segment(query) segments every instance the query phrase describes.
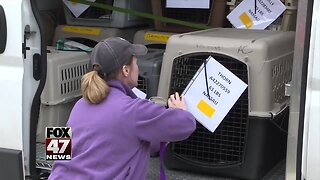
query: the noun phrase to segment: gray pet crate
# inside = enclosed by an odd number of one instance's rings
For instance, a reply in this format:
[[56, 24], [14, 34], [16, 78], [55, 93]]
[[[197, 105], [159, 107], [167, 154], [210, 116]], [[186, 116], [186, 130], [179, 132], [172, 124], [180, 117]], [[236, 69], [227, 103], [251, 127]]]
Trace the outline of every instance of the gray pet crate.
[[[248, 179], [259, 179], [278, 162], [285, 157], [287, 136], [286, 132], [289, 109], [289, 99], [285, 95], [285, 86], [291, 79], [294, 44], [294, 32], [289, 32], [258, 30], [246, 30], [227, 28], [218, 28], [170, 36], [163, 59], [159, 85], [158, 96], [165, 98], [176, 91], [182, 93], [205, 59], [211, 56], [243, 81], [249, 85], [233, 106], [216, 130], [212, 133], [199, 123], [194, 133], [187, 139], [183, 141], [170, 143], [167, 147], [164, 161], [167, 168], [183, 170], [228, 177]], [[214, 69], [207, 69], [207, 71], [214, 71]]]
[[[150, 24], [151, 21], [148, 19], [124, 13], [117, 11], [107, 10], [95, 7], [90, 7], [83, 12], [79, 17], [75, 17], [66, 5], [64, 5], [65, 14], [67, 25], [93, 26], [104, 27], [123, 28], [146, 25]], [[133, 10], [147, 13], [151, 11], [151, 4], [150, 0], [96, 0], [95, 3], [99, 3], [108, 5], [121, 8]]]
[[37, 129], [37, 142], [41, 142], [44, 143], [45, 135], [45, 127], [52, 126], [56, 127], [61, 126], [65, 126], [68, 119], [71, 111], [76, 101], [80, 98], [81, 94], [81, 77], [86, 73], [88, 66], [89, 60], [89, 56], [86, 52], [66, 51], [58, 51], [53, 48], [49, 46], [47, 56], [47, 78], [45, 86], [43, 91], [41, 95], [41, 101], [39, 119]]
[[137, 88], [147, 94], [147, 98], [158, 95], [157, 94], [159, 81], [162, 63], [163, 55], [164, 50], [160, 49], [153, 49], [149, 48], [147, 54], [143, 56], [139, 56], [137, 57], [138, 61], [137, 62], [139, 69], [139, 73], [138, 84]]
[[142, 29], [144, 30], [140, 30], [135, 33], [133, 41], [136, 44], [143, 44], [149, 48], [165, 49], [167, 41], [171, 35], [175, 34], [177, 33], [164, 32], [158, 31], [151, 29]]

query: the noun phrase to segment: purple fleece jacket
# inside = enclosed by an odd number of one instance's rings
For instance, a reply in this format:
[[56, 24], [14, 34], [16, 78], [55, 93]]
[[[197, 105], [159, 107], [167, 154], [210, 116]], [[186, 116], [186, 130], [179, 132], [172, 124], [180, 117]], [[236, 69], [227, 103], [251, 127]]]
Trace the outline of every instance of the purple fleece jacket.
[[138, 98], [136, 96], [129, 87], [120, 81], [113, 80], [108, 82], [109, 86], [112, 88], [109, 95], [104, 101], [97, 105], [91, 104], [87, 102], [82, 98], [77, 102], [72, 111], [69, 119], [67, 125], [72, 128], [72, 160], [68, 161], [55, 161], [49, 180], [64, 180], [68, 179], [81, 180], [141, 180], [146, 179], [149, 158], [150, 156], [151, 146], [157, 145], [161, 142], [168, 142], [179, 141], [188, 138], [195, 129], [196, 125], [195, 119], [192, 114], [184, 110], [171, 108], [167, 109], [150, 101]]

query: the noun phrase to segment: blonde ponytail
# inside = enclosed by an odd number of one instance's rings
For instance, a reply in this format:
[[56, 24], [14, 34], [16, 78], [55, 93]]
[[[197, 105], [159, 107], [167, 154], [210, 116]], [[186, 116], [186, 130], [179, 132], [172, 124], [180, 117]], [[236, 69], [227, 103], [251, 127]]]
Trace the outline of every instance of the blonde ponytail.
[[93, 71], [87, 73], [82, 77], [82, 81], [81, 88], [83, 97], [89, 102], [93, 104], [98, 104], [106, 98], [109, 93], [110, 89], [110, 88], [105, 81], [99, 75], [97, 71], [93, 70]]

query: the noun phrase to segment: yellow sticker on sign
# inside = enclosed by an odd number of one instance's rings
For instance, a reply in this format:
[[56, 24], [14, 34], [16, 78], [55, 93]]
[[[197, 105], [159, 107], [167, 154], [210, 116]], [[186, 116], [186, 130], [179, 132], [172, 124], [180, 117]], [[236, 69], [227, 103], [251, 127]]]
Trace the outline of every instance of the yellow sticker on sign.
[[63, 26], [62, 31], [67, 32], [82, 34], [89, 35], [93, 35], [97, 36], [100, 35], [101, 31], [101, 29], [99, 28], [82, 27], [77, 26]]
[[166, 34], [152, 33], [148, 33], [148, 32], [144, 35], [144, 39], [146, 40], [153, 41], [162, 42], [166, 43], [168, 40], [170, 36]]
[[203, 100], [201, 99], [197, 105], [197, 108], [203, 113], [210, 118], [211, 118], [216, 110]]
[[246, 29], [250, 29], [253, 25], [253, 21], [251, 19], [247, 14], [248, 13], [243, 12], [239, 17], [243, 24], [245, 25]]

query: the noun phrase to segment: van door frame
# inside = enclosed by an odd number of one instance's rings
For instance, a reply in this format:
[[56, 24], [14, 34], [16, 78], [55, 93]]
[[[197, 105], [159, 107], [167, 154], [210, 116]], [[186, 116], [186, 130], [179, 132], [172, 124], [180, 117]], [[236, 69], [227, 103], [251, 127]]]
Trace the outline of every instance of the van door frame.
[[40, 97], [45, 85], [46, 80], [47, 66], [47, 57], [46, 36], [44, 30], [44, 26], [41, 20], [41, 19], [36, 0], [30, 0], [31, 8], [38, 25], [40, 32], [40, 40], [41, 38], [40, 47], [40, 55], [38, 54], [34, 54], [34, 59], [32, 60], [35, 60], [35, 58], [40, 58], [40, 74], [39, 85], [33, 98], [31, 109], [30, 117], [29, 146], [29, 162], [30, 176], [33, 177], [38, 177], [39, 173], [37, 169], [36, 168], [36, 134], [39, 115], [40, 107]]
[[296, 26], [295, 42], [292, 77], [291, 86], [290, 91], [291, 89], [290, 116], [288, 134], [287, 148], [286, 167], [286, 180], [301, 179], [302, 157], [303, 138], [304, 120], [305, 111], [306, 89], [307, 81], [308, 65], [309, 53], [310, 39], [311, 25], [313, 9], [313, 0], [299, 0], [298, 3], [297, 21]]

